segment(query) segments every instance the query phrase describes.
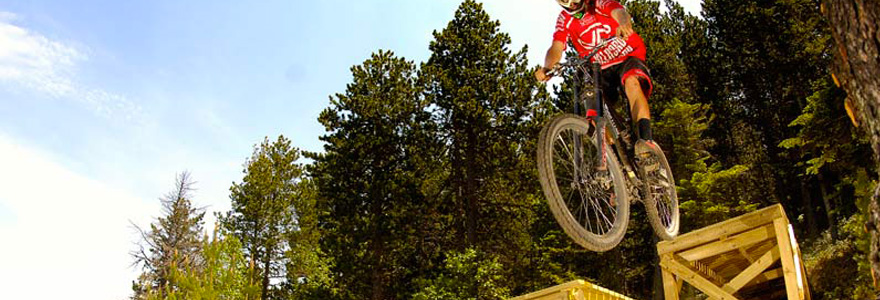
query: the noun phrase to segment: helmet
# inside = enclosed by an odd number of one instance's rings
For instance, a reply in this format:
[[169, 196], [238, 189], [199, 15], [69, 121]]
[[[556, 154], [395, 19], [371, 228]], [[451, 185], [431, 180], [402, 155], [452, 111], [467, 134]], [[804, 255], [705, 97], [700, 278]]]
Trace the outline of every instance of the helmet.
[[556, 0], [564, 9], [570, 13], [574, 13], [582, 11], [584, 7], [584, 4], [582, 0]]

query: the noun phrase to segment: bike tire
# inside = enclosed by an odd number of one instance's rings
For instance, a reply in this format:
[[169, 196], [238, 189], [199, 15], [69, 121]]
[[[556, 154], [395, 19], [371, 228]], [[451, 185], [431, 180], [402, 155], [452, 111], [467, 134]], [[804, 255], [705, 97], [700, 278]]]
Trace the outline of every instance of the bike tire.
[[657, 169], [652, 171], [642, 170], [644, 181], [644, 189], [646, 193], [644, 201], [649, 222], [657, 236], [663, 240], [671, 240], [678, 235], [680, 227], [680, 219], [679, 206], [673, 173], [663, 152], [659, 145], [656, 144], [650, 151], [654, 159], [657, 159], [659, 163]]
[[[540, 183], [554, 217], [566, 233], [578, 244], [591, 251], [602, 252], [613, 249], [624, 237], [629, 220], [629, 203], [624, 178], [619, 164], [609, 145], [604, 152], [607, 164], [607, 172], [597, 172], [586, 163], [596, 159], [570, 159], [573, 167], [576, 161], [581, 161], [580, 166], [571, 170], [591, 170], [580, 172], [586, 176], [596, 176], [579, 180], [572, 179], [566, 188], [566, 177], [561, 172], [566, 168], [566, 154], [572, 157], [579, 156], [585, 158], [598, 157], [595, 134], [590, 135], [590, 126], [584, 118], [571, 114], [565, 114], [553, 118], [544, 126], [539, 137], [537, 156]], [[566, 133], [573, 137], [571, 144], [583, 144], [582, 155], [573, 155], [576, 151], [556, 151], [560, 149], [570, 149], [565, 142]], [[591, 209], [597, 220], [596, 226], [589, 222]], [[600, 199], [603, 190], [608, 192], [607, 199]], [[603, 224], [608, 227], [606, 231], [601, 231]], [[606, 126], [607, 130], [611, 130], [611, 126]]]

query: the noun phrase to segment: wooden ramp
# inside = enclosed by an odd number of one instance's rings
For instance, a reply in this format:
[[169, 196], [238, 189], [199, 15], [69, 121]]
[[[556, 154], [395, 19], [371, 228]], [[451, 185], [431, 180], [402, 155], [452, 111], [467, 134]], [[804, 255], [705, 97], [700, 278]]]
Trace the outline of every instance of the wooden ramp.
[[775, 205], [682, 235], [671, 241], [659, 242], [657, 247], [661, 262], [665, 299], [670, 300], [678, 300], [682, 283], [686, 282], [705, 293], [711, 299], [731, 300], [736, 299], [774, 299], [807, 300], [811, 299], [805, 271], [801, 259], [801, 254], [789, 222], [781, 205]]
[[510, 300], [631, 300], [633, 299], [593, 284], [583, 280], [577, 280], [548, 288], [535, 292], [509, 299]]

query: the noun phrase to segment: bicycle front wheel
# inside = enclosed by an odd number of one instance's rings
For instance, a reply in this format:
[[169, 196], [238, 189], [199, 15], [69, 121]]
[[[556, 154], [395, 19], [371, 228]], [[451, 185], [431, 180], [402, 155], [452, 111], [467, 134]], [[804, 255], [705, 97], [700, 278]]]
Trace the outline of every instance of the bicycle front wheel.
[[589, 250], [601, 252], [614, 248], [623, 238], [629, 219], [629, 207], [623, 175], [614, 154], [610, 151], [611, 147], [607, 144], [601, 150], [597, 145], [597, 136], [584, 118], [569, 113], [554, 118], [544, 127], [539, 137], [538, 154], [538, 166], [541, 185], [555, 219], [575, 242]]

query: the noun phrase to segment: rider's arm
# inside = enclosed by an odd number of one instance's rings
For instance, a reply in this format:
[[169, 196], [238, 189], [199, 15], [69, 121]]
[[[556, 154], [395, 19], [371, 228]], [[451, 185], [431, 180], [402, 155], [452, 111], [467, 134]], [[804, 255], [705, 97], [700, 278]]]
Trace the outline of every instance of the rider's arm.
[[564, 43], [560, 41], [554, 41], [550, 48], [548, 50], [545, 58], [544, 67], [540, 68], [535, 74], [536, 78], [540, 81], [544, 81], [549, 80], [549, 76], [546, 75], [546, 73], [561, 60], [565, 47]]
[[619, 38], [627, 39], [634, 31], [632, 27], [632, 23], [630, 14], [626, 10], [617, 0], [596, 0], [596, 8], [599, 14], [610, 16], [618, 23], [618, 28], [616, 34]]
[[624, 8], [620, 7], [615, 9], [611, 12], [611, 16], [617, 21], [619, 25], [617, 31], [617, 36], [626, 40], [634, 31], [632, 27], [631, 16]]

